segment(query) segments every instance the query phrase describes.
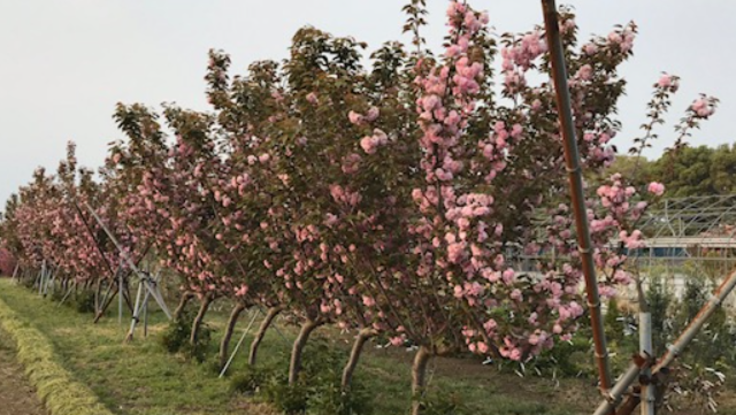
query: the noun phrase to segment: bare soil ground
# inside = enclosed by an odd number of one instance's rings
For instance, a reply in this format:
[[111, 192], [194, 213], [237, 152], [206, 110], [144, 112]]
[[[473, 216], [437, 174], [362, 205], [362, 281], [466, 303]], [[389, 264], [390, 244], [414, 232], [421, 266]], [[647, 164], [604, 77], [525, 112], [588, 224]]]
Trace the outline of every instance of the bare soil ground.
[[48, 414], [39, 400], [33, 387], [29, 384], [22, 367], [15, 359], [14, 345], [6, 332], [0, 331], [0, 415], [46, 415]]

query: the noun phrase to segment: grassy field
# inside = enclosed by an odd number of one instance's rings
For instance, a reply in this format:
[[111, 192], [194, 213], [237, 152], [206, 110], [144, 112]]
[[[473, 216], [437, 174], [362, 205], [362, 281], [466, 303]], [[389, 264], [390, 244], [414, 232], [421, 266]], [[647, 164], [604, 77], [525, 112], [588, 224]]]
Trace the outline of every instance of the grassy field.
[[8, 333], [0, 329], [0, 415], [43, 415], [47, 414], [24, 373], [22, 366], [17, 362], [16, 347]]
[[[213, 368], [220, 334], [229, 310], [214, 308], [207, 316], [207, 322], [214, 331], [207, 361], [201, 364], [164, 351], [159, 339], [166, 325], [162, 313], [152, 313], [148, 338], [142, 338], [142, 329], [132, 343], [123, 344], [128, 320], [119, 325], [116, 317], [110, 316], [93, 325], [91, 316], [39, 297], [31, 292], [2, 278], [0, 282], [0, 296], [24, 321], [32, 324], [49, 338], [66, 368], [80, 381], [90, 386], [104, 404], [114, 413], [123, 414], [170, 415], [179, 414], [271, 414], [275, 412], [256, 399], [231, 392], [229, 379], [220, 379]], [[456, 359], [436, 359], [431, 367], [433, 372], [429, 393], [455, 396], [469, 407], [474, 414], [589, 414], [598, 401], [596, 392], [589, 379], [564, 379], [557, 383], [548, 380], [500, 373], [492, 367], [479, 365], [476, 360]], [[355, 376], [372, 396], [375, 414], [407, 414], [411, 399], [409, 389], [411, 354], [401, 349], [370, 349], [364, 357]], [[259, 365], [278, 365], [285, 368], [288, 361], [289, 339], [294, 333], [293, 328], [281, 326], [285, 339], [272, 330], [267, 334], [259, 358]], [[325, 330], [316, 334], [335, 349], [347, 350], [347, 339]], [[245, 352], [237, 356], [230, 373], [236, 374], [245, 367]], [[239, 321], [234, 344], [250, 318], [245, 314]]]

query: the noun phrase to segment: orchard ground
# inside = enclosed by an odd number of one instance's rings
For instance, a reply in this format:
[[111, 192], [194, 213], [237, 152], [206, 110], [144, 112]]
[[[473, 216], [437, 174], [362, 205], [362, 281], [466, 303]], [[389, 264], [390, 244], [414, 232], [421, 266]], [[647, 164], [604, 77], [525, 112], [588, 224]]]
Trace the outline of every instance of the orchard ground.
[[[96, 325], [91, 323], [91, 316], [43, 298], [3, 278], [0, 282], [0, 298], [28, 324], [32, 324], [48, 337], [65, 367], [80, 381], [90, 386], [104, 404], [114, 413], [158, 415], [181, 414], [240, 414], [257, 415], [278, 413], [254, 397], [232, 393], [229, 379], [219, 379], [214, 366], [217, 343], [229, 311], [224, 302], [208, 314], [207, 323], [214, 330], [207, 361], [200, 364], [166, 352], [158, 340], [167, 324], [162, 313], [152, 312], [148, 338], [143, 338], [142, 326], [136, 333], [135, 341], [126, 345], [122, 342], [129, 323], [127, 319], [120, 326], [113, 310]], [[531, 376], [522, 377], [512, 374], [499, 372], [493, 367], [481, 365], [476, 359], [453, 359], [437, 358], [434, 364], [429, 393], [455, 396], [475, 414], [588, 414], [598, 401], [592, 379], [587, 377], [552, 380]], [[376, 414], [400, 414], [408, 412], [410, 401], [408, 387], [412, 354], [400, 348], [371, 349], [362, 360], [356, 375], [372, 396]], [[9, 414], [44, 414], [16, 364], [7, 360], [12, 354], [12, 344], [0, 335], [0, 373], [11, 373], [0, 380], [0, 413], [7, 408], [23, 408]], [[278, 325], [285, 339], [274, 330], [268, 331], [260, 356], [259, 365], [285, 365], [295, 330], [288, 326]], [[319, 335], [332, 347], [348, 352], [349, 339], [325, 328]], [[732, 389], [723, 401], [719, 413], [736, 415], [736, 394]], [[247, 364], [242, 349], [229, 373], [236, 374]], [[238, 323], [238, 337], [251, 318], [245, 316]]]
[[15, 345], [6, 332], [0, 330], [0, 415], [47, 415], [33, 388], [30, 384], [24, 373], [22, 366], [15, 359]]

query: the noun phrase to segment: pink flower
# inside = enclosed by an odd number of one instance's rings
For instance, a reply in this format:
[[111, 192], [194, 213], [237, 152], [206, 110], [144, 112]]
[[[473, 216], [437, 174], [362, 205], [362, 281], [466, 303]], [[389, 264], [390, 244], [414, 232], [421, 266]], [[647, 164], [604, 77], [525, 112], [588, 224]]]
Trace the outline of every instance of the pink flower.
[[608, 39], [611, 43], [616, 44], [620, 44], [623, 40], [622, 36], [618, 33], [614, 31], [615, 32], [611, 32], [608, 36]]
[[238, 297], [242, 297], [245, 296], [248, 290], [248, 286], [244, 285], [241, 285], [236, 291], [235, 295]]
[[366, 121], [371, 122], [377, 119], [379, 115], [379, 110], [377, 107], [373, 106], [368, 111], [364, 117]]
[[691, 110], [696, 113], [698, 117], [706, 118], [714, 113], [714, 107], [711, 106], [705, 98], [700, 98], [693, 102], [691, 106]]
[[651, 182], [648, 186], [648, 191], [653, 194], [657, 196], [661, 196], [664, 193], [665, 189], [664, 185], [660, 183], [656, 182]]
[[327, 213], [325, 216], [324, 224], [329, 227], [331, 227], [335, 225], [338, 221], [338, 220], [337, 216], [331, 213]]
[[306, 100], [312, 104], [316, 104], [318, 103], [318, 99], [316, 94], [314, 92], [310, 92], [306, 97]]
[[364, 295], [362, 296], [363, 304], [367, 307], [371, 307], [375, 305], [376, 304], [374, 299], [373, 298], [369, 296]]
[[404, 343], [404, 339], [401, 337], [391, 337], [389, 340], [392, 346], [400, 346]]
[[589, 43], [583, 46], [583, 52], [588, 55], [593, 55], [597, 53], [598, 52], [598, 48], [596, 44], [593, 43]]
[[575, 76], [577, 78], [584, 81], [588, 81], [592, 78], [593, 72], [591, 65], [587, 64], [586, 64], [579, 69]]
[[513, 280], [515, 276], [515, 274], [514, 270], [509, 268], [509, 269], [504, 270], [502, 275], [503, 279], [506, 284], [510, 284]]
[[363, 137], [360, 141], [360, 145], [363, 150], [368, 154], [374, 154], [378, 145], [378, 144], [373, 136], [365, 136], [367, 137]]
[[511, 137], [516, 138], [517, 138], [521, 135], [523, 131], [523, 127], [519, 124], [514, 124], [512, 127], [511, 134], [510, 132]]
[[672, 79], [670, 75], [666, 74], [663, 74], [658, 81], [658, 86], [664, 88], [668, 88], [672, 83]]
[[348, 117], [351, 123], [357, 125], [361, 124], [363, 121], [363, 115], [360, 114], [353, 111], [349, 111]]

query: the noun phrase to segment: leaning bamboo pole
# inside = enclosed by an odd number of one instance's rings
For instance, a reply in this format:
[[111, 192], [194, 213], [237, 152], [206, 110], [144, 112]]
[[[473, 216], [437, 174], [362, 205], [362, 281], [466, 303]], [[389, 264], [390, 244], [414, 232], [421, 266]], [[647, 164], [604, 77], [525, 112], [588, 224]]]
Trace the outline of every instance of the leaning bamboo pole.
[[556, 93], [556, 100], [564, 146], [564, 152], [567, 169], [578, 242], [586, 288], [587, 302], [589, 310], [593, 335], [595, 354], [599, 375], [599, 387], [604, 394], [611, 387], [611, 375], [601, 310], [595, 266], [593, 258], [592, 246], [586, 210], [582, 179], [582, 172], [572, 114], [564, 53], [560, 35], [557, 10], [555, 0], [542, 0], [544, 16], [546, 37], [550, 58], [553, 82]]
[[[726, 298], [736, 287], [736, 269], [734, 269], [724, 280], [718, 288], [713, 293], [709, 301], [705, 304], [683, 332], [673, 344], [668, 347], [668, 350], [652, 369], [652, 377], [656, 377], [660, 371], [667, 368], [684, 350], [695, 337], [705, 323], [722, 304]], [[619, 411], [617, 411], [617, 415], [630, 415], [640, 402], [641, 396], [630, 395], [626, 400]], [[596, 412], [596, 414], [603, 414], [608, 412]], [[605, 406], [605, 402], [600, 405]]]

